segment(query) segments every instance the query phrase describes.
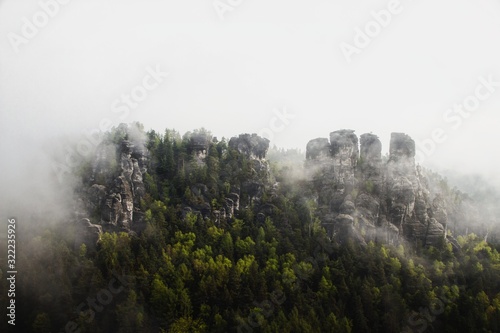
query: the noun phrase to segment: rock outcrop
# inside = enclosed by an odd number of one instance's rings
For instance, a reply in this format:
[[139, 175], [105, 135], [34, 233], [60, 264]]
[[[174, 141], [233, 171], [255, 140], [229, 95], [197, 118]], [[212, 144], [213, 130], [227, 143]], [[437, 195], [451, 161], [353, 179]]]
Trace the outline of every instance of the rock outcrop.
[[362, 234], [364, 240], [380, 237], [388, 241], [396, 241], [402, 237], [411, 242], [419, 242], [424, 245], [435, 245], [446, 238], [447, 213], [443, 203], [437, 198], [431, 200], [425, 177], [419, 168], [415, 167], [415, 143], [408, 135], [401, 133], [392, 133], [390, 144], [388, 162], [382, 162], [382, 144], [375, 134], [362, 134], [358, 145], [358, 139], [353, 130], [340, 130], [330, 133], [330, 143], [325, 139], [315, 139], [308, 142], [306, 154], [306, 167], [309, 171], [310, 179], [317, 195], [318, 213], [324, 225], [334, 237], [350, 235], [358, 240]]
[[382, 145], [379, 139], [376, 135], [372, 134], [363, 134], [360, 138], [360, 154], [359, 167], [362, 177], [361, 181], [369, 182], [379, 190], [380, 190], [382, 171], [382, 160], [381, 155], [382, 149]]
[[[230, 149], [238, 151], [248, 162], [249, 171], [245, 180], [241, 182], [239, 187], [236, 192], [239, 196], [238, 201], [238, 207], [240, 204], [244, 207], [260, 204], [260, 200], [269, 184], [270, 172], [269, 164], [265, 158], [269, 148], [269, 140], [265, 138], [261, 137], [255, 134], [241, 134], [237, 137], [232, 137], [229, 141], [228, 145]], [[231, 215], [229, 211], [227, 215]], [[234, 201], [233, 198], [228, 198]]]
[[84, 218], [76, 222], [75, 229], [75, 237], [74, 246], [76, 250], [83, 244], [85, 244], [88, 253], [96, 252], [96, 246], [100, 239], [101, 235], [103, 231], [101, 225], [92, 224], [89, 219]]
[[261, 137], [254, 133], [255, 134], [241, 134], [237, 137], [231, 138], [229, 142], [229, 147], [233, 149], [238, 150], [242, 154], [249, 158], [254, 159], [264, 159], [266, 155], [269, 148], [269, 140]]
[[309, 141], [306, 148], [306, 160], [313, 160], [317, 161], [320, 160], [324, 160], [330, 158], [331, 153], [330, 148], [330, 144], [327, 138], [318, 138], [313, 140]]
[[137, 140], [133, 142], [125, 138], [117, 145], [107, 142], [102, 143], [98, 146], [92, 169], [92, 174], [84, 201], [87, 211], [91, 212], [98, 220], [104, 231], [124, 231], [129, 232], [142, 230], [144, 226], [142, 222], [142, 215], [139, 209], [140, 201], [146, 193], [145, 186], [143, 182], [143, 174], [147, 172], [147, 166], [149, 159], [149, 153], [143, 143]]
[[211, 136], [207, 133], [196, 133], [191, 135], [190, 141], [189, 148], [192, 152], [198, 165], [204, 165], [209, 149]]
[[354, 176], [359, 156], [358, 139], [353, 130], [341, 130], [330, 133], [330, 147], [333, 163], [335, 175], [339, 182], [344, 183], [352, 183], [354, 180]]
[[[373, 239], [381, 239], [388, 242], [397, 242], [403, 239], [426, 246], [435, 245], [452, 238], [447, 233], [449, 216], [460, 214], [459, 210], [447, 211], [446, 201], [435, 192], [431, 193], [425, 173], [415, 163], [415, 143], [407, 134], [392, 132], [388, 157], [382, 158], [382, 143], [376, 135], [369, 133], [361, 135], [359, 140], [354, 130], [342, 129], [330, 133], [329, 138], [317, 138], [307, 143], [305, 167], [317, 204], [316, 213], [331, 237], [341, 241], [346, 237], [359, 241], [362, 245]], [[186, 197], [179, 209], [179, 215], [194, 214], [203, 220], [210, 219], [219, 224], [234, 218], [240, 210], [252, 209], [259, 224], [278, 210], [272, 201], [279, 197], [280, 185], [273, 177], [266, 157], [270, 141], [255, 134], [242, 134], [229, 140], [228, 145], [220, 144], [206, 132], [201, 131], [190, 135], [187, 145], [188, 164], [182, 161], [182, 174], [198, 181], [190, 183], [185, 189]], [[145, 213], [139, 208], [147, 190], [143, 179], [150, 162], [149, 152], [142, 141], [123, 128], [114, 136], [98, 146], [88, 179], [83, 202], [90, 219], [81, 232], [90, 244], [95, 244], [101, 231], [139, 232], [145, 228]], [[217, 161], [217, 156], [231, 156], [222, 168], [212, 161]], [[207, 171], [211, 173], [211, 183], [202, 183]], [[148, 186], [154, 186], [148, 177]], [[213, 172], [220, 169], [220, 175]]]

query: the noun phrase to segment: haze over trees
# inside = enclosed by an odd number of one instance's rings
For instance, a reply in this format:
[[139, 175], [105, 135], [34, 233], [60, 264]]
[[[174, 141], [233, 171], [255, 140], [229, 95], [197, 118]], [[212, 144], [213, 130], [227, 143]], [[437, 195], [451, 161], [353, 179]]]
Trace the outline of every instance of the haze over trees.
[[[375, 135], [361, 135], [361, 143], [352, 131], [335, 131], [326, 139], [312, 140], [304, 155], [299, 151], [270, 148], [267, 140], [256, 135], [244, 134], [231, 139], [217, 138], [205, 128], [182, 134], [168, 128], [164, 133], [144, 130], [140, 124], [120, 125], [107, 133], [91, 158], [71, 171], [79, 181], [73, 190], [76, 200], [67, 219], [54, 221], [50, 216], [33, 214], [32, 223], [21, 228], [18, 253], [19, 273], [16, 302], [20, 303], [16, 331], [34, 332], [500, 332], [500, 256], [495, 214], [485, 193], [475, 198], [453, 187], [442, 176], [414, 165], [414, 143], [404, 134], [392, 135], [390, 156], [380, 156], [380, 142]], [[2, 270], [1, 289], [6, 291], [7, 281]], [[1, 292], [0, 304], [6, 308], [6, 293]]]

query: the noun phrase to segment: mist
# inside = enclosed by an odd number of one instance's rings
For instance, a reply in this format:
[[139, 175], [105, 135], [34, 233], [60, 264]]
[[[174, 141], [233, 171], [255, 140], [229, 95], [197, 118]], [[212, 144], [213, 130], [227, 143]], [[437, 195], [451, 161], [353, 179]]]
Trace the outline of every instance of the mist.
[[[346, 331], [367, 331], [360, 322], [369, 317], [374, 331], [401, 332], [404, 314], [430, 307], [438, 289], [458, 291], [450, 311], [436, 315], [435, 330], [469, 327], [500, 327], [498, 278], [499, 246], [500, 156], [498, 152], [500, 113], [500, 4], [499, 0], [467, 1], [320, 1], [278, 0], [274, 1], [198, 0], [187, 1], [127, 0], [0, 0], [0, 217], [3, 226], [15, 217], [19, 267], [17, 305], [19, 329], [39, 332], [60, 330], [75, 319], [84, 331], [156, 331], [184, 321], [228, 332], [254, 313], [274, 324], [261, 330], [300, 324]], [[364, 177], [357, 183], [339, 188], [332, 162], [305, 165], [307, 142], [342, 129], [353, 129], [357, 137], [371, 132], [381, 139], [384, 175], [375, 173], [375, 185], [360, 161], [347, 173]], [[408, 134], [416, 143], [416, 162], [426, 174], [387, 164], [392, 132]], [[259, 144], [258, 162], [228, 148], [229, 139], [243, 133], [255, 133], [271, 141], [266, 159]], [[218, 140], [201, 140], [196, 152], [207, 162], [193, 158], [189, 140], [164, 138], [166, 128], [182, 134], [206, 128]], [[288, 303], [277, 305], [267, 319], [255, 311], [257, 302], [265, 302], [276, 285]], [[118, 271], [135, 280], [123, 292], [108, 303], [109, 287]], [[106, 296], [104, 312], [91, 319], [88, 298]], [[144, 132], [129, 126], [127, 134], [101, 144], [109, 132], [127, 124], [140, 124]], [[132, 149], [147, 142], [143, 134], [153, 129], [151, 156]], [[0, 303], [8, 304], [5, 266], [1, 264]], [[290, 283], [300, 271], [294, 265], [313, 275], [302, 281], [305, 292]], [[315, 269], [307, 269], [308, 260], [317, 253], [314, 236], [321, 245]], [[0, 231], [0, 245], [6, 250], [7, 232], [7, 226]], [[421, 239], [406, 238], [410, 226]], [[296, 326], [288, 330], [314, 331]], [[345, 161], [338, 157], [335, 169]], [[402, 171], [408, 178], [393, 176]], [[439, 198], [442, 191], [448, 207]]]
[[[162, 132], [169, 127], [183, 133], [203, 126], [220, 138], [246, 133], [264, 134], [278, 147], [304, 149], [309, 140], [341, 128], [355, 129], [357, 135], [371, 132], [379, 136], [387, 153], [391, 132], [405, 132], [415, 140], [424, 157], [423, 165], [435, 170], [447, 170], [480, 175], [496, 186], [500, 184], [497, 174], [500, 160], [494, 144], [500, 140], [497, 129], [500, 100], [500, 75], [498, 38], [500, 5], [496, 0], [477, 3], [444, 1], [438, 4], [427, 2], [403, 2], [388, 24], [364, 48], [356, 44], [357, 32], [374, 20], [373, 14], [388, 7], [383, 1], [362, 5], [342, 1], [333, 3], [288, 1], [243, 3], [221, 12], [210, 1], [185, 3], [125, 1], [104, 3], [97, 1], [49, 2], [25, 1], [6, 0], [0, 6], [0, 78], [0, 109], [2, 213], [10, 216], [25, 212], [28, 208], [61, 211], [69, 181], [61, 182], [54, 170], [68, 155], [68, 142], [74, 142], [77, 157], [80, 142], [82, 151], [95, 150], [98, 134], [120, 124], [138, 121], [146, 128]], [[455, 105], [467, 102], [469, 96], [474, 96], [482, 79], [492, 81], [490, 94], [473, 111], [453, 112]], [[346, 55], [343, 42], [355, 47], [360, 51]]]

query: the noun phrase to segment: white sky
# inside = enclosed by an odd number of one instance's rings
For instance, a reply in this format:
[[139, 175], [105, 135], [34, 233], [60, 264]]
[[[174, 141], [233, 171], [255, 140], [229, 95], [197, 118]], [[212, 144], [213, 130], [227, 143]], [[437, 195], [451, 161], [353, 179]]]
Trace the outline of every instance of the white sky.
[[[492, 173], [500, 168], [500, 160], [496, 146], [500, 139], [499, 125], [500, 87], [467, 119], [455, 130], [443, 118], [446, 110], [474, 93], [480, 76], [500, 79], [500, 0], [481, 0], [401, 1], [402, 10], [380, 34], [348, 64], [339, 47], [342, 42], [353, 44], [356, 26], [362, 29], [373, 19], [369, 13], [387, 8], [389, 1], [315, 0], [244, 0], [221, 20], [213, 6], [213, 0], [152, 1], [142, 0], [73, 0], [59, 8], [59, 12], [16, 52], [9, 41], [8, 33], [22, 34], [23, 18], [30, 20], [42, 10], [37, 0], [0, 0], [0, 137], [3, 156], [14, 149], [23, 151], [35, 141], [65, 133], [81, 132], [98, 128], [101, 119], [110, 118], [114, 123], [140, 121], [149, 129], [174, 128], [183, 132], [204, 126], [220, 138], [247, 132], [259, 132], [270, 125], [274, 116], [273, 109], [285, 109], [296, 116], [283, 130], [275, 133], [273, 143], [283, 147], [304, 149], [308, 140], [318, 137], [328, 137], [330, 132], [342, 128], [355, 129], [357, 134], [372, 132], [381, 136], [384, 152], [388, 150], [390, 132], [406, 132], [419, 142], [429, 137], [435, 128], [442, 128], [448, 137], [427, 160], [446, 168]], [[148, 67], [158, 66], [170, 76], [122, 121], [112, 110], [113, 102], [142, 82]], [[13, 159], [7, 167], [15, 168], [21, 160]]]

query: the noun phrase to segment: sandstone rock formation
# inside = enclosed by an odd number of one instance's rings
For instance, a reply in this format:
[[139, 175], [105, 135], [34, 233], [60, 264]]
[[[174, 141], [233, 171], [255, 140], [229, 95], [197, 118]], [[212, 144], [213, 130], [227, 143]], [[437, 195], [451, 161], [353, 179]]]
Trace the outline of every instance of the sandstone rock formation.
[[[359, 140], [353, 130], [341, 129], [330, 133], [329, 138], [316, 138], [307, 144], [305, 167], [317, 204], [316, 213], [332, 238], [342, 241], [346, 236], [363, 244], [372, 239], [381, 239], [388, 242], [397, 242], [403, 239], [426, 246], [435, 245], [447, 240], [457, 245], [447, 233], [449, 216], [460, 214], [456, 208], [450, 215], [445, 201], [435, 191], [431, 193], [425, 173], [415, 163], [415, 143], [407, 134], [392, 132], [388, 157], [382, 158], [382, 144], [376, 135], [369, 133], [361, 135]], [[83, 201], [86, 210], [94, 223], [98, 223], [99, 231], [92, 225], [85, 224], [82, 233], [88, 244], [95, 244], [98, 232], [107, 231], [139, 232], [145, 228], [145, 214], [139, 208], [146, 191], [143, 177], [147, 171], [150, 159], [149, 152], [142, 141], [123, 132], [119, 138], [112, 138], [98, 146]], [[270, 141], [255, 134], [242, 134], [229, 140], [226, 152], [233, 156], [221, 171], [221, 177], [227, 184], [224, 194], [213, 203], [217, 189], [200, 182], [190, 183], [186, 190], [190, 197], [180, 208], [179, 214], [185, 217], [190, 213], [202, 219], [211, 219], [218, 224], [234, 218], [240, 210], [252, 208], [259, 223], [276, 210], [270, 202], [279, 196], [280, 183], [274, 180], [266, 157]], [[194, 171], [209, 167], [207, 160], [210, 147], [214, 149], [211, 154], [220, 153], [211, 142], [211, 136], [204, 132], [197, 132], [189, 137], [187, 150], [191, 155], [189, 166]]]
[[376, 135], [367, 133], [360, 136], [360, 160], [359, 167], [363, 181], [367, 182], [371, 182], [372, 185], [377, 187], [377, 190], [380, 190], [380, 184], [382, 172], [381, 165], [382, 161], [381, 154], [382, 149], [382, 145], [379, 139]]
[[415, 167], [415, 143], [408, 135], [401, 133], [392, 133], [390, 144], [388, 162], [382, 163], [382, 144], [375, 134], [362, 134], [358, 145], [358, 139], [353, 130], [339, 130], [330, 133], [330, 142], [322, 138], [311, 140], [307, 146], [305, 167], [309, 170], [310, 179], [316, 194], [319, 208], [318, 213], [328, 231], [335, 237], [350, 235], [358, 240], [361, 234], [366, 241], [378, 237], [391, 241], [396, 241], [402, 237], [411, 242], [419, 242], [424, 245], [435, 245], [446, 238], [447, 213], [443, 203], [439, 198], [431, 200], [425, 177], [419, 168]]
[[105, 231], [139, 231], [143, 228], [141, 215], [138, 206], [146, 191], [143, 181], [143, 175], [147, 170], [147, 165], [149, 158], [149, 154], [143, 143], [139, 141], [133, 142], [127, 139], [123, 139], [118, 146], [108, 142], [101, 143], [98, 147], [92, 169], [91, 184], [87, 190], [85, 201], [87, 211], [98, 215], [99, 223]]
[[[269, 163], [265, 159], [267, 153], [269, 148], [269, 140], [265, 138], [261, 137], [254, 133], [255, 134], [241, 134], [237, 137], [232, 137], [229, 141], [228, 146], [243, 155], [249, 162], [250, 171], [247, 178], [243, 181], [242, 181], [238, 190], [239, 194], [238, 205], [242, 203], [244, 207], [255, 204], [259, 204], [261, 198], [268, 184], [270, 173]], [[231, 215], [229, 211], [227, 215]]]
[[92, 224], [89, 219], [84, 218], [76, 222], [75, 229], [75, 237], [74, 246], [77, 250], [83, 243], [87, 248], [87, 252], [91, 253], [96, 251], [96, 247], [99, 240], [103, 231], [101, 225]]
[[330, 158], [331, 153], [330, 150], [330, 144], [327, 138], [319, 138], [309, 141], [306, 148], [306, 160], [316, 160], [314, 161], [322, 160]]
[[254, 133], [255, 134], [240, 134], [239, 137], [234, 137], [230, 139], [229, 143], [229, 147], [237, 150], [249, 158], [254, 159], [263, 159], [266, 155], [269, 148], [269, 140], [261, 137]]
[[205, 160], [208, 155], [208, 151], [210, 146], [210, 142], [211, 136], [207, 133], [196, 133], [191, 135], [189, 148], [192, 152], [198, 165], [205, 165]]

